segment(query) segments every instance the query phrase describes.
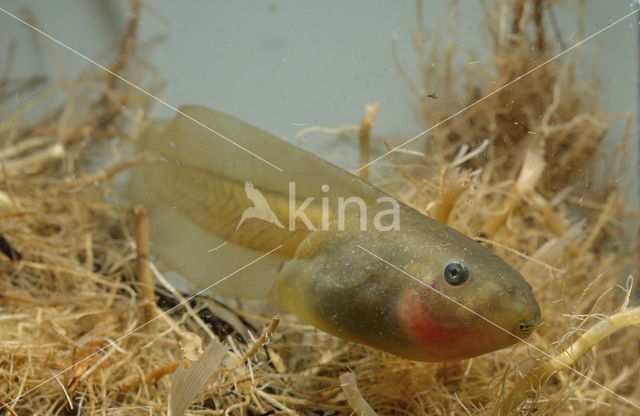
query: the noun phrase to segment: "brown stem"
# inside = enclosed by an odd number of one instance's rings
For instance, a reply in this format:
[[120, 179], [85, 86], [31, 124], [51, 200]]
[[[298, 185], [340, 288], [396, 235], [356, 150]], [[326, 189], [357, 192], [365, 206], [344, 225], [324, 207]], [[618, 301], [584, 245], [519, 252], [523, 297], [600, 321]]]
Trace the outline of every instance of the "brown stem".
[[[146, 211], [143, 205], [139, 205], [135, 207], [136, 225], [136, 240], [137, 262], [138, 279], [140, 284], [140, 298], [142, 303], [143, 313], [143, 325], [152, 321], [155, 317], [155, 298], [154, 294], [155, 286], [149, 267], [149, 223]], [[148, 329], [152, 325], [147, 325], [144, 327]]]

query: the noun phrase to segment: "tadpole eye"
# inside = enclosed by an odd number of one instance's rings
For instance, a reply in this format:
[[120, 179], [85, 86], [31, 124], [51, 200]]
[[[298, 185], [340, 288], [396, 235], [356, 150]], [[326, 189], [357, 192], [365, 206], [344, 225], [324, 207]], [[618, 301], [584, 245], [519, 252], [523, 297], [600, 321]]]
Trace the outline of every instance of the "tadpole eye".
[[468, 279], [469, 275], [469, 270], [467, 266], [463, 261], [459, 260], [452, 260], [447, 263], [444, 269], [443, 274], [445, 281], [450, 284], [454, 286], [461, 285]]

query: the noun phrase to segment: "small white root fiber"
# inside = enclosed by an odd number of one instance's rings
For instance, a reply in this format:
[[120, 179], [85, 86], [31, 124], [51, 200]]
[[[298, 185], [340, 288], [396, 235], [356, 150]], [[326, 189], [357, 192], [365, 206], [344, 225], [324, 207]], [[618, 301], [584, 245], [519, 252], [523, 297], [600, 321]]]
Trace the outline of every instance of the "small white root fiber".
[[357, 415], [372, 416], [376, 416], [378, 415], [365, 400], [360, 393], [356, 382], [356, 378], [354, 372], [340, 374], [340, 381], [343, 392], [349, 404]]

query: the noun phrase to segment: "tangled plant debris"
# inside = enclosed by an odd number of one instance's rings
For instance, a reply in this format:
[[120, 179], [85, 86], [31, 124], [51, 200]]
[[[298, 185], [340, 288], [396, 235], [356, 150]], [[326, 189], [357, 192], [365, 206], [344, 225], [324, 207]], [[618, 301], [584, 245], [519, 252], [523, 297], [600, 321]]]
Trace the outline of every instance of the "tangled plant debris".
[[[0, 405], [7, 414], [168, 414], [170, 402], [193, 414], [356, 413], [377, 414], [636, 414], [640, 398], [637, 328], [619, 329], [639, 324], [632, 280], [625, 280], [639, 253], [630, 254], [623, 221], [639, 214], [624, 209], [625, 190], [612, 181], [600, 189], [585, 186], [584, 174], [602, 148], [612, 117], [600, 111], [597, 92], [583, 85], [574, 70], [580, 50], [535, 71], [429, 132], [409, 149], [389, 155], [392, 165], [371, 165], [369, 177], [384, 178], [388, 191], [421, 211], [484, 242], [518, 268], [533, 286], [546, 321], [524, 345], [465, 361], [446, 363], [414, 363], [338, 340], [286, 316], [276, 319], [247, 311], [241, 304], [204, 295], [193, 299], [173, 288], [149, 258], [144, 211], [117, 201], [111, 178], [147, 157], [122, 151], [149, 122], [155, 107], [149, 96], [121, 81], [114, 73], [150, 91], [162, 91], [162, 81], [152, 76], [135, 34], [142, 2], [132, 1], [132, 15], [109, 73], [91, 67], [70, 79], [59, 68], [55, 79], [13, 79], [8, 58], [0, 85], [0, 176], [0, 273]], [[414, 43], [419, 58], [419, 80], [412, 79], [397, 58], [398, 69], [418, 99], [418, 113], [427, 128], [542, 63], [567, 43], [556, 33], [550, 35], [543, 21], [554, 21], [552, 0], [483, 1], [493, 65], [454, 66], [455, 42], [440, 48], [422, 25], [420, 1]], [[180, 393], [179, 380], [186, 375], [186, 361], [204, 357], [208, 376], [196, 377], [200, 388]], [[379, 138], [370, 135], [374, 116], [365, 117], [369, 125], [360, 129], [361, 163], [370, 158]], [[87, 170], [88, 150], [105, 145], [111, 152], [106, 167]], [[613, 156], [624, 167], [630, 132], [628, 128]], [[17, 106], [9, 102], [17, 90], [25, 97]], [[385, 137], [389, 150], [402, 141]]]

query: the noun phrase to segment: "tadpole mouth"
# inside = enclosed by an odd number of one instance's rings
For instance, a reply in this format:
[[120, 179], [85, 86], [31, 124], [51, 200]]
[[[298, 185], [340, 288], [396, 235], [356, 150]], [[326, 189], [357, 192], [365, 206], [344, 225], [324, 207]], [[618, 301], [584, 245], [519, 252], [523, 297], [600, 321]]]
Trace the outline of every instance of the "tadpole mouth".
[[525, 338], [529, 336], [541, 323], [540, 317], [536, 317], [532, 319], [523, 320], [518, 323], [516, 327], [515, 333], [518, 337]]

